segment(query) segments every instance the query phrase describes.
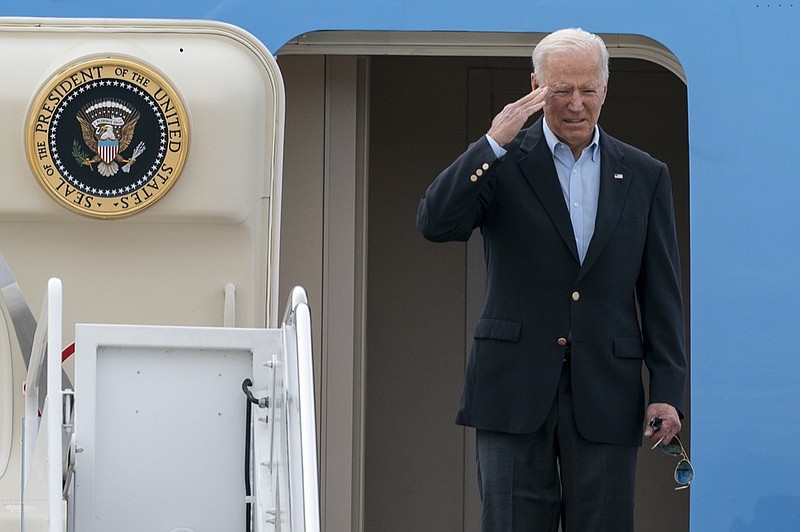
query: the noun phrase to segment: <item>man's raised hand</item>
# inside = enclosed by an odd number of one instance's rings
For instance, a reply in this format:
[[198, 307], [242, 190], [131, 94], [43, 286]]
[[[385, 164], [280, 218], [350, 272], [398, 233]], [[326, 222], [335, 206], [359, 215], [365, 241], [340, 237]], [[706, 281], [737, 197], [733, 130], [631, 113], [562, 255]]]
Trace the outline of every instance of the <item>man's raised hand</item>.
[[547, 86], [542, 86], [537, 88], [520, 99], [505, 106], [501, 112], [493, 119], [491, 126], [487, 134], [502, 147], [511, 141], [517, 134], [532, 115], [542, 109], [544, 105], [548, 90]]

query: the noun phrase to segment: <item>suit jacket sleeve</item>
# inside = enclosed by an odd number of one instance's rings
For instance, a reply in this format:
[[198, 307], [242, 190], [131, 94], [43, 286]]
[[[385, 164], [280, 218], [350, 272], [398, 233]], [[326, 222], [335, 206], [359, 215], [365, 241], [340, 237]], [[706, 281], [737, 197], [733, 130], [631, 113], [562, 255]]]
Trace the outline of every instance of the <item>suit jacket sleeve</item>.
[[673, 405], [682, 417], [684, 410], [684, 393], [687, 367], [684, 352], [684, 328], [680, 280], [680, 270], [671, 187], [667, 166], [662, 165], [650, 211], [650, 220], [637, 289], [641, 315], [646, 364], [650, 374], [649, 403], [667, 403]]
[[424, 237], [434, 242], [457, 241], [465, 241], [469, 239], [472, 232], [479, 225], [491, 201], [493, 189], [493, 177], [492, 168], [497, 159], [487, 139], [483, 137], [473, 144], [435, 179], [420, 202], [417, 215], [417, 228]]

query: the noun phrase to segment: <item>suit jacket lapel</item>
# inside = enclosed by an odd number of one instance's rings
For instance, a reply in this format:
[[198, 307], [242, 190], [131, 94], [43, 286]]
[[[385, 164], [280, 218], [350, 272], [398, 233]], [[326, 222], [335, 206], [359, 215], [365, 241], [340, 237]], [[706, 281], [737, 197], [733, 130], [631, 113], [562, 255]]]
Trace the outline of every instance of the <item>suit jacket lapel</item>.
[[579, 259], [573, 230], [551, 153], [544, 137], [541, 117], [528, 131], [519, 148], [525, 155], [521, 156], [518, 162], [520, 168], [554, 225], [572, 254], [577, 263]]
[[585, 258], [579, 274], [578, 279], [583, 277], [600, 255], [607, 244], [615, 228], [631, 182], [632, 176], [629, 169], [624, 165], [624, 155], [615, 141], [601, 130], [601, 169], [598, 205], [594, 232]]

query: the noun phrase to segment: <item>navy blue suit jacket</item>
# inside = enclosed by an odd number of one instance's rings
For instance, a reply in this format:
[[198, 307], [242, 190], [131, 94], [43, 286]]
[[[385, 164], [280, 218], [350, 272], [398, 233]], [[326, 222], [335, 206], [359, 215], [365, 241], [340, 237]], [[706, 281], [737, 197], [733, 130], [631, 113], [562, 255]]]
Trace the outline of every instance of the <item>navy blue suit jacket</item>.
[[456, 423], [483, 429], [515, 433], [534, 432], [543, 424], [554, 399], [562, 367], [564, 338], [570, 340], [574, 405], [577, 428], [590, 441], [629, 445], [641, 445], [644, 413], [643, 362], [649, 370], [649, 401], [669, 403], [683, 413], [686, 367], [679, 263], [670, 178], [665, 164], [601, 131], [601, 178], [595, 231], [581, 266], [568, 212], [540, 120], [520, 133], [506, 146], [507, 154], [498, 161], [485, 137], [474, 143], [430, 185], [418, 208], [417, 229], [431, 241], [465, 241], [477, 227], [483, 234], [487, 279], [485, 304], [475, 331]]

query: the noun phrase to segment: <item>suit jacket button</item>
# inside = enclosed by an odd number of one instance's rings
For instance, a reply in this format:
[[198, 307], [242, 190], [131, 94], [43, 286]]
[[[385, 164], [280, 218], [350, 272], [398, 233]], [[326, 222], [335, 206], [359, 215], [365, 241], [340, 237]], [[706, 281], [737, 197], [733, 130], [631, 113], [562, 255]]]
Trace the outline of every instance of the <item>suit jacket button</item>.
[[488, 170], [489, 168], [490, 167], [488, 163], [483, 163], [482, 168], [484, 170]]
[[478, 178], [475, 174], [473, 174], [470, 176], [470, 180], [473, 182], [477, 182]]
[[478, 168], [475, 173], [478, 177], [482, 176], [483, 174], [483, 169], [479, 168]]
[[580, 298], [580, 294], [578, 291], [574, 291], [571, 296], [572, 300], [577, 302]]
[[567, 345], [567, 339], [563, 337], [559, 337], [557, 341], [557, 344], [562, 347]]

